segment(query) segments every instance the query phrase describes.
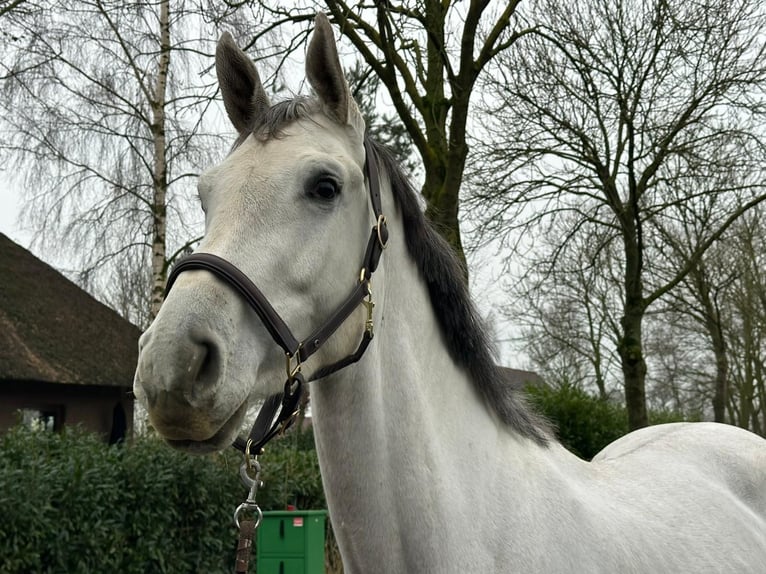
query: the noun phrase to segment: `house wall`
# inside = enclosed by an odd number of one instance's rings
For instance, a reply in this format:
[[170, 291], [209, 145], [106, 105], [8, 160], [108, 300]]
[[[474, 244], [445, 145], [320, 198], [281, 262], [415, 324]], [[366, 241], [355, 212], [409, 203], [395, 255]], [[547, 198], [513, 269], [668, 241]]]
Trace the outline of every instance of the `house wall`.
[[35, 409], [59, 414], [61, 420], [56, 424], [67, 426], [79, 424], [91, 431], [101, 434], [107, 441], [112, 430], [115, 408], [118, 403], [122, 406], [125, 414], [128, 432], [132, 429], [133, 415], [133, 401], [128, 396], [129, 387], [57, 384], [28, 381], [0, 381], [0, 433], [19, 423], [19, 409]]

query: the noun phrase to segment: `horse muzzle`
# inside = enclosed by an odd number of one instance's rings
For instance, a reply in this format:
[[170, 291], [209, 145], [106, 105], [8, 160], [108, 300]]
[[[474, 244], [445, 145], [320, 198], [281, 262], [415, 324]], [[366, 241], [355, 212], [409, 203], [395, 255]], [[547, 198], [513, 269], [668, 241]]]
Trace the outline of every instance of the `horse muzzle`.
[[220, 387], [226, 370], [221, 361], [222, 351], [210, 340], [188, 337], [176, 332], [174, 340], [150, 329], [142, 336], [138, 363], [134, 383], [134, 392], [137, 400], [145, 406], [149, 416], [149, 421], [155, 430], [173, 446], [186, 449], [201, 450], [191, 445], [209, 445], [202, 450], [208, 451], [221, 449], [231, 443], [245, 414], [247, 401]]

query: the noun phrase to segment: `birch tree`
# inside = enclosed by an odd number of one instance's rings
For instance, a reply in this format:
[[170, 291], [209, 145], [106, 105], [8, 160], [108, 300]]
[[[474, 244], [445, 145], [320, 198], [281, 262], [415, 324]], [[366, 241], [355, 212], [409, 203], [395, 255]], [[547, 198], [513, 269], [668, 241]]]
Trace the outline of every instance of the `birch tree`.
[[[216, 92], [210, 68], [217, 33], [201, 11], [185, 4], [85, 0], [73, 2], [28, 0], [3, 16], [3, 58], [0, 67], [3, 125], [2, 157], [22, 175], [25, 213], [45, 251], [63, 252], [80, 273], [81, 280], [100, 290], [140, 325], [145, 325], [159, 310], [169, 264], [201, 231], [200, 223], [187, 207], [194, 199], [194, 182], [199, 169], [225, 148], [209, 125], [216, 119], [209, 108]], [[121, 285], [134, 287], [145, 287], [138, 300], [119, 290]]]

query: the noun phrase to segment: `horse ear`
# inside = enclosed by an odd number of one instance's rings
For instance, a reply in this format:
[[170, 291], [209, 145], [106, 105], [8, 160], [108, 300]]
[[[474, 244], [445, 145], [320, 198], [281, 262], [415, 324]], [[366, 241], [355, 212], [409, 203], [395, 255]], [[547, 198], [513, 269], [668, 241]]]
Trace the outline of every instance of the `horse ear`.
[[357, 129], [360, 133], [364, 134], [364, 121], [349, 88], [340, 63], [332, 27], [325, 13], [318, 12], [315, 19], [315, 29], [306, 54], [306, 75], [309, 82], [322, 101], [329, 116], [344, 125], [348, 124]]
[[232, 123], [240, 134], [251, 131], [258, 116], [264, 113], [269, 107], [269, 101], [255, 66], [251, 59], [236, 45], [232, 37], [228, 32], [224, 32], [218, 43], [216, 51], [216, 71], [226, 111]]

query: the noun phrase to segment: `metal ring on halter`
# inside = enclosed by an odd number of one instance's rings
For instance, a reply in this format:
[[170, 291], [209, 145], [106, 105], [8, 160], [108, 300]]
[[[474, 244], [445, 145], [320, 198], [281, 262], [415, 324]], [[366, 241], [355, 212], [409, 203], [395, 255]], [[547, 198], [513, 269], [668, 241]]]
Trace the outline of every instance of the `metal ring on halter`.
[[263, 517], [262, 511], [257, 504], [253, 503], [249, 503], [246, 501], [239, 505], [236, 509], [234, 513], [234, 520], [235, 524], [238, 529], [240, 528], [240, 516], [243, 512], [248, 511], [254, 511], [256, 516], [253, 528], [257, 529], [261, 522]]
[[382, 237], [381, 230], [383, 226], [385, 226], [387, 221], [385, 216], [381, 213], [378, 217], [376, 227], [378, 240], [380, 245], [382, 249], [386, 249], [387, 245], [387, 239], [384, 241]]

